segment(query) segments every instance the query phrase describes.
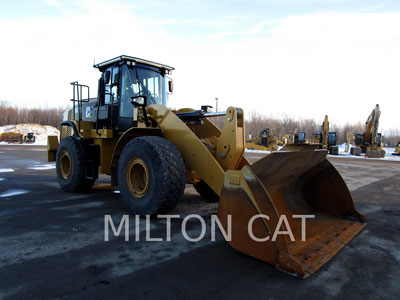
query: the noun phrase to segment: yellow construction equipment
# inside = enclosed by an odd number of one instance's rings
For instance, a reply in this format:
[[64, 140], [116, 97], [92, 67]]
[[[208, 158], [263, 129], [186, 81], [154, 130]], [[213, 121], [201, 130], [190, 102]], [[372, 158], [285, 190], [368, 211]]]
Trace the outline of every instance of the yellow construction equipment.
[[[363, 134], [355, 134], [355, 145], [359, 147], [362, 153], [365, 153], [366, 157], [376, 158], [385, 157], [385, 152], [382, 148], [382, 137], [381, 133], [378, 133], [379, 120], [381, 112], [378, 103], [372, 111], [370, 115], [369, 115], [365, 124], [365, 130]], [[350, 150], [354, 151], [354, 147]]]
[[395, 149], [395, 151], [391, 154], [394, 155], [400, 155], [400, 141], [399, 141], [396, 146]]
[[327, 149], [331, 155], [337, 155], [339, 154], [339, 150], [337, 146], [336, 145], [336, 132], [330, 132], [329, 129], [329, 124], [328, 117], [326, 114], [323, 122], [321, 126], [321, 132], [314, 134], [313, 143], [314, 144], [318, 144], [320, 149]]
[[5, 132], [1, 134], [0, 135], [0, 142], [4, 142], [16, 144], [22, 144], [24, 141], [24, 135], [20, 133], [14, 132]]
[[280, 150], [285, 151], [298, 151], [309, 150], [313, 150], [321, 148], [320, 144], [316, 143], [316, 144], [312, 143], [315, 137], [312, 139], [311, 144], [306, 138], [306, 133], [304, 132], [299, 132], [295, 127], [290, 135], [289, 133], [289, 142]]
[[[74, 91], [73, 106], [62, 123], [60, 144], [55, 136], [48, 137], [48, 160], [56, 162], [56, 171], [59, 184], [63, 190], [71, 192], [86, 190], [93, 185], [99, 173], [111, 175], [111, 184], [119, 186], [122, 200], [131, 213], [143, 216], [169, 212], [183, 196], [186, 183], [191, 183], [201, 195], [212, 201], [219, 201], [218, 217], [227, 233], [230, 227], [230, 215], [232, 239], [227, 241], [237, 250], [274, 265], [279, 269], [302, 278], [306, 278], [320, 268], [363, 229], [366, 221], [365, 216], [356, 210], [349, 190], [339, 173], [326, 158], [327, 150], [305, 149], [298, 151], [275, 151], [251, 165], [244, 155], [245, 143], [245, 125], [243, 109], [229, 106], [225, 112], [209, 113], [205, 105], [199, 110], [188, 108], [172, 111], [167, 108], [167, 93], [172, 91], [172, 83], [167, 76], [174, 68], [162, 64], [127, 56], [120, 56], [94, 66], [101, 71], [97, 98], [83, 97], [81, 92], [90, 89], [76, 82], [72, 83]], [[211, 119], [222, 115], [226, 117], [222, 131], [215, 125]], [[275, 236], [277, 230], [285, 232], [292, 228], [292, 236], [283, 233]], [[304, 215], [308, 218], [304, 237], [301, 230], [305, 222]]]
[[[356, 146], [356, 135], [349, 133], [347, 133], [346, 136], [346, 145], [345, 152], [349, 153], [349, 149], [351, 155], [360, 156], [362, 152], [360, 147]], [[351, 146], [355, 146], [356, 147], [351, 147]]]
[[291, 134], [284, 134], [282, 138], [280, 139], [278, 139], [278, 146], [285, 146], [290, 143], [291, 143], [292, 139]]
[[35, 136], [33, 132], [31, 132], [27, 133], [24, 137], [24, 143], [28, 144], [32, 144], [35, 143]]
[[320, 141], [321, 144], [323, 149], [327, 149], [331, 155], [338, 155], [339, 153], [339, 149], [337, 145], [337, 139], [336, 132], [330, 131], [329, 130], [329, 124], [328, 117], [329, 116], [325, 115], [324, 121], [321, 126]]
[[272, 135], [270, 128], [266, 128], [266, 129], [260, 131], [260, 135], [257, 137], [253, 139], [252, 138], [246, 139], [246, 143], [245, 145], [246, 149], [255, 150], [274, 151], [278, 151], [277, 138]]
[[354, 135], [350, 134], [352, 133], [347, 133], [346, 136], [346, 143], [345, 152], [349, 152], [350, 148], [350, 145], [352, 145], [352, 141], [354, 140]]

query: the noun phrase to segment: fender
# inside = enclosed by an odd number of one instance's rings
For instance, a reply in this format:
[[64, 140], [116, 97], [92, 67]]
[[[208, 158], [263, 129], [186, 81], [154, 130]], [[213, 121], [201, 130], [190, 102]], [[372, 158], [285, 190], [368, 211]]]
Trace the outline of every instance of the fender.
[[73, 136], [77, 139], [80, 139], [80, 137], [77, 129], [75, 125], [72, 121], [68, 120], [64, 121], [59, 124], [62, 126], [68, 126], [72, 127], [73, 132]]
[[111, 169], [112, 172], [111, 177], [111, 182], [112, 186], [117, 186], [117, 174], [118, 162], [123, 149], [128, 142], [134, 138], [144, 136], [162, 136], [162, 132], [161, 128], [140, 128], [132, 127], [125, 132], [118, 140], [115, 146], [112, 154]]

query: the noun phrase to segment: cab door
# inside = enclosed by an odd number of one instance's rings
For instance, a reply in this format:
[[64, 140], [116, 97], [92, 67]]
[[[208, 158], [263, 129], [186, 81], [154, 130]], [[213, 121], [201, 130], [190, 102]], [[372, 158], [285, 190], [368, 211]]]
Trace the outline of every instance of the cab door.
[[98, 115], [98, 122], [99, 128], [105, 128], [117, 129], [118, 117], [118, 108], [120, 101], [120, 89], [119, 85], [120, 81], [120, 71], [118, 66], [108, 67], [104, 72], [104, 97], [100, 103]]
[[135, 109], [131, 102], [131, 97], [139, 95], [139, 87], [137, 83], [136, 73], [130, 71], [127, 65], [123, 65], [121, 68], [121, 98], [119, 109], [118, 129], [121, 131], [125, 131], [132, 127], [137, 127], [137, 122], [134, 118]]

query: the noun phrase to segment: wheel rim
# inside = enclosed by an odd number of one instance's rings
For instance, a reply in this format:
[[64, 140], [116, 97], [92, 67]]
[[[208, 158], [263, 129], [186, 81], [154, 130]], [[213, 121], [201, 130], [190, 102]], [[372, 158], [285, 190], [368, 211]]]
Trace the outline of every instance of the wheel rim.
[[149, 187], [150, 180], [148, 168], [143, 160], [139, 158], [134, 158], [136, 159], [131, 160], [127, 168], [126, 175], [127, 182], [129, 190], [135, 197], [140, 198], [144, 196], [147, 192]]
[[71, 173], [72, 169], [72, 161], [70, 155], [67, 151], [63, 151], [61, 154], [60, 158], [60, 162], [59, 167], [60, 165], [60, 171], [61, 175], [64, 179], [68, 179]]

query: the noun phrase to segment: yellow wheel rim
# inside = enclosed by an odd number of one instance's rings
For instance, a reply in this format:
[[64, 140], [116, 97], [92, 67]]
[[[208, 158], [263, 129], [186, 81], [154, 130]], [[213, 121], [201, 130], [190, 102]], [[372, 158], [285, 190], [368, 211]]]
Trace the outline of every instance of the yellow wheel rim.
[[61, 154], [60, 159], [60, 164], [59, 162], [61, 176], [65, 179], [67, 179], [70, 177], [72, 169], [72, 161], [70, 155], [67, 151], [63, 151]]
[[126, 176], [128, 187], [132, 195], [138, 198], [144, 197], [148, 190], [150, 181], [149, 172], [147, 167], [145, 163], [141, 158], [135, 158], [130, 161], [126, 172]]

